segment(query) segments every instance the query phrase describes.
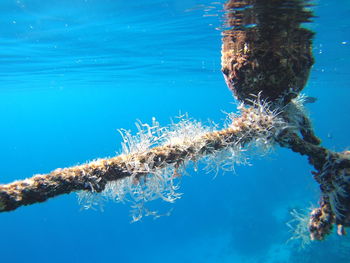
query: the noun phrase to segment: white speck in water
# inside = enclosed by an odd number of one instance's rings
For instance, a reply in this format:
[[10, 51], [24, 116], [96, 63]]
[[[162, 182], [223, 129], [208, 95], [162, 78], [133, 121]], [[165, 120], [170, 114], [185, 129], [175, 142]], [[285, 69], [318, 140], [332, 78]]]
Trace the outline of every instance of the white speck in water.
[[343, 41], [342, 43], [341, 41], [341, 44], [346, 45], [347, 43], [347, 41]]

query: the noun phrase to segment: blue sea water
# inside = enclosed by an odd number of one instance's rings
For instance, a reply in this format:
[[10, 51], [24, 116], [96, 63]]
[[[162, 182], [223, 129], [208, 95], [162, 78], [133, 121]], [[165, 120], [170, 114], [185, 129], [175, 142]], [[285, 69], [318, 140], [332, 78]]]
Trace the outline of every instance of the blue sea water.
[[[221, 28], [223, 20], [222, 1], [216, 2], [204, 0], [136, 0], [132, 1], [110, 0], [0, 0], [0, 7], [0, 84], [0, 135], [1, 184], [26, 178], [38, 173], [47, 173], [59, 167], [71, 166], [101, 157], [115, 156], [121, 149], [121, 137], [117, 130], [121, 128], [137, 131], [134, 124], [137, 119], [149, 123], [154, 116], [164, 126], [181, 113], [188, 113], [193, 119], [223, 123], [226, 112], [235, 111], [237, 106], [223, 79], [220, 69]], [[107, 202], [103, 210], [82, 210], [74, 193], [0, 215], [0, 262], [81, 262], [85, 263], [100, 262], [248, 262], [287, 263], [320, 262], [350, 262], [350, 239], [334, 235], [324, 242], [316, 242], [301, 251], [298, 242], [287, 242], [291, 234], [287, 226], [292, 208], [305, 209], [317, 204], [319, 192], [306, 159], [285, 149], [276, 148], [274, 152], [262, 158], [255, 157], [250, 160], [251, 166], [237, 166], [234, 172], [214, 174], [188, 168], [189, 175], [183, 177], [180, 191], [184, 195], [174, 204], [156, 203], [156, 209], [165, 212], [172, 210], [171, 215], [155, 219], [145, 216], [140, 222], [130, 223], [130, 205]], [[313, 24], [307, 25], [315, 31], [314, 54], [316, 60], [305, 93], [319, 99], [308, 107], [316, 132], [323, 140], [323, 144], [333, 150], [340, 151], [349, 148], [350, 108], [349, 104], [350, 66], [350, 0], [327, 1], [319, 0], [313, 8], [316, 14]]]

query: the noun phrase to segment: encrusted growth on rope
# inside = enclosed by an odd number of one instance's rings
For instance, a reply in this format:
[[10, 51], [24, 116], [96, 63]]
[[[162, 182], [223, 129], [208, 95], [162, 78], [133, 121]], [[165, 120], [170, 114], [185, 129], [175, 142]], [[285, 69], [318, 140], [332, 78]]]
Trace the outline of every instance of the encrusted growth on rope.
[[320, 208], [317, 208], [312, 211], [310, 217], [309, 226], [310, 236], [311, 240], [322, 240], [326, 237], [325, 236], [330, 234], [332, 230], [334, 222], [334, 214], [333, 214], [331, 206], [327, 197], [324, 197], [322, 201], [321, 200]]
[[229, 0], [225, 5], [227, 19], [226, 23], [227, 29], [223, 31], [222, 43], [222, 71], [228, 86], [236, 98], [246, 104], [252, 105], [252, 98], [259, 96], [270, 103], [275, 108], [280, 109], [280, 117], [288, 124], [289, 128], [284, 130], [277, 139], [280, 146], [289, 148], [295, 152], [308, 156], [309, 162], [316, 170], [313, 174], [315, 179], [320, 185], [321, 195], [320, 208], [315, 209], [311, 216], [309, 227], [311, 239], [316, 240], [322, 240], [330, 233], [334, 223], [338, 225], [338, 234], [345, 234], [344, 226], [350, 226], [350, 160], [348, 152], [337, 153], [320, 146], [321, 141], [314, 133], [311, 122], [303, 108], [303, 104], [307, 102], [314, 102], [316, 98], [306, 98], [299, 94], [306, 84], [311, 66], [314, 62], [312, 55], [312, 40], [314, 33], [307, 29], [301, 27], [302, 23], [310, 22], [313, 15], [309, 8], [309, 0]]
[[[152, 200], [156, 196], [171, 202], [179, 196], [174, 192], [177, 188], [172, 181], [177, 177], [181, 168], [190, 161], [197, 161], [205, 157], [207, 161], [219, 163], [217, 159], [222, 151], [233, 151], [238, 155], [240, 150], [252, 143], [264, 144], [273, 143], [275, 138], [286, 128], [285, 123], [278, 116], [275, 111], [271, 111], [268, 106], [260, 101], [256, 103], [256, 107], [241, 108], [242, 114], [234, 118], [231, 114], [231, 123], [224, 130], [216, 130], [204, 127], [198, 122], [185, 119], [169, 128], [161, 128], [155, 123], [151, 126], [144, 124], [139, 124], [139, 132], [138, 137], [132, 137], [129, 132], [124, 133], [124, 153], [116, 157], [107, 159], [101, 159], [82, 165], [57, 170], [45, 175], [37, 175], [31, 178], [5, 185], [0, 185], [0, 193], [1, 211], [9, 211], [21, 206], [45, 201], [50, 198], [62, 194], [83, 190], [93, 193], [99, 193], [115, 200], [119, 200], [128, 187], [136, 202], [145, 199]], [[140, 192], [144, 194], [141, 198]]]

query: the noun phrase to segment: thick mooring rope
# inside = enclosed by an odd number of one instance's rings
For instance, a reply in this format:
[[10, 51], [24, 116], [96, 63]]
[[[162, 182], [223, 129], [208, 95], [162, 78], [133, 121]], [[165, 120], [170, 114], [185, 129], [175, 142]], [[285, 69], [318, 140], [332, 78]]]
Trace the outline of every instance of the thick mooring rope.
[[0, 185], [0, 211], [8, 211], [13, 210], [21, 206], [45, 201], [49, 198], [68, 193], [83, 190], [95, 192], [102, 192], [105, 188], [107, 182], [119, 180], [132, 176], [138, 178], [165, 168], [170, 166], [178, 168], [189, 161], [197, 160], [204, 156], [213, 154], [231, 147], [232, 148], [239, 146], [243, 147], [253, 140], [263, 137], [269, 139], [276, 136], [279, 131], [284, 129], [285, 124], [270, 112], [266, 109], [259, 109], [252, 108], [248, 109], [244, 109], [242, 116], [235, 118], [228, 128], [220, 131], [209, 132], [194, 138], [177, 143], [161, 145], [147, 150], [118, 156], [113, 158], [101, 159], [85, 164], [61, 169], [57, 169], [48, 174], [41, 175], [37, 175], [31, 178], [15, 182], [5, 185]]

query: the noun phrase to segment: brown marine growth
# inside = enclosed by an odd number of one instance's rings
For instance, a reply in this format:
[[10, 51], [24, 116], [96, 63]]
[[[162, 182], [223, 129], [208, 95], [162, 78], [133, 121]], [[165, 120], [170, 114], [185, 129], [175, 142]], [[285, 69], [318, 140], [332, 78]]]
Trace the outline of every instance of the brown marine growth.
[[311, 51], [313, 32], [307, 29], [300, 27], [302, 22], [309, 22], [313, 16], [311, 11], [307, 11], [305, 1], [295, 0], [230, 0], [225, 5], [227, 19], [226, 24], [227, 29], [223, 31], [222, 46], [222, 70], [227, 84], [238, 100], [249, 104], [251, 99], [261, 93], [261, 98], [271, 102], [279, 101], [284, 105], [297, 96], [304, 87], [309, 75], [310, 69], [314, 62]]
[[321, 193], [320, 208], [315, 209], [310, 216], [309, 230], [311, 239], [316, 240], [322, 240], [330, 233], [335, 223], [338, 227], [338, 234], [345, 235], [345, 227], [350, 226], [350, 156], [348, 152], [337, 153], [320, 146], [321, 141], [315, 134], [309, 118], [303, 113], [297, 110], [292, 99], [296, 98], [307, 82], [311, 66], [314, 62], [311, 51], [312, 45], [313, 32], [301, 27], [302, 23], [309, 22], [313, 15], [309, 8], [309, 0], [229, 0], [225, 5], [227, 29], [222, 32], [222, 69], [227, 85], [237, 99], [246, 104], [251, 105], [255, 97], [259, 96], [281, 110], [281, 115], [286, 123], [297, 126], [297, 130], [286, 129], [276, 140], [280, 145], [300, 154], [307, 156], [310, 164], [315, 167], [314, 178], [320, 186]]
[[322, 202], [321, 200], [320, 208], [317, 208], [312, 211], [310, 217], [309, 226], [310, 236], [311, 240], [323, 240], [325, 236], [330, 234], [332, 230], [334, 222], [334, 215], [330, 206], [328, 198], [323, 198]]
[[[127, 177], [134, 176], [138, 178], [142, 176], [146, 176], [154, 171], [168, 167], [173, 167], [177, 168], [187, 162], [193, 160], [197, 160], [204, 156], [214, 154], [219, 151], [229, 147], [234, 147], [238, 144], [243, 147], [251, 141], [262, 136], [272, 136], [277, 133], [285, 123], [275, 124], [277, 120], [269, 113], [258, 111], [253, 108], [249, 109], [242, 109], [242, 115], [232, 120], [232, 123], [229, 128], [218, 131], [210, 132], [196, 138], [186, 144], [168, 144], [157, 146], [146, 151], [120, 155], [112, 158], [101, 159], [85, 164], [61, 169], [57, 169], [47, 174], [37, 175], [27, 179], [7, 184], [0, 185], [0, 212], [2, 212], [14, 210], [21, 206], [33, 204], [46, 201], [50, 198], [69, 193], [84, 190], [97, 193], [101, 192], [105, 189], [107, 182], [119, 180]], [[133, 168], [135, 163], [142, 165], [145, 164], [151, 169], [147, 173]]]

